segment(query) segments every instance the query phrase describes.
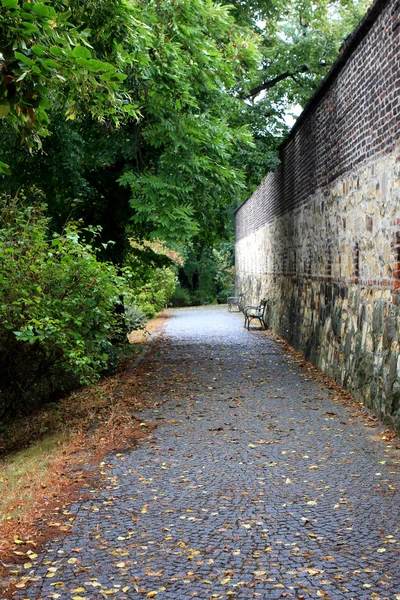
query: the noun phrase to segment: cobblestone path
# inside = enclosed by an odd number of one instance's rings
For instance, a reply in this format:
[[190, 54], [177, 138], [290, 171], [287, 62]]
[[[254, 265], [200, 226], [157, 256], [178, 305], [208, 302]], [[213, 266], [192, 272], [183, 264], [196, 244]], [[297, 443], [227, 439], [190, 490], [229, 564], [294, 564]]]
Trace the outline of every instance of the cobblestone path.
[[143, 421], [158, 423], [149, 438], [132, 451], [109, 456], [102, 466], [100, 485], [91, 491], [91, 498], [69, 508], [74, 522], [71, 534], [50, 544], [25, 573], [32, 578], [19, 593], [18, 598], [101, 599], [106, 597], [159, 600], [281, 598], [400, 599], [400, 535], [399, 452], [394, 445], [381, 440], [382, 428], [370, 429], [364, 419], [352, 418], [350, 408], [335, 400], [333, 391], [314, 379], [290, 356], [283, 352], [282, 345], [265, 332], [243, 330], [241, 316], [216, 307], [175, 311], [156, 350], [146, 356], [148, 394], [157, 389], [156, 406], [141, 414]]

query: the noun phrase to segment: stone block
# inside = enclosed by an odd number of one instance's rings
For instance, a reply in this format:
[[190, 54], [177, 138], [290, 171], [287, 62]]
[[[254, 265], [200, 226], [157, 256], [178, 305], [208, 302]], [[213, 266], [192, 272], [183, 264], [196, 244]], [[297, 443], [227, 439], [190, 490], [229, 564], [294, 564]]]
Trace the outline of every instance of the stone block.
[[379, 302], [375, 302], [373, 306], [372, 329], [374, 335], [378, 336], [382, 336], [384, 332], [385, 316], [385, 303], [381, 301]]

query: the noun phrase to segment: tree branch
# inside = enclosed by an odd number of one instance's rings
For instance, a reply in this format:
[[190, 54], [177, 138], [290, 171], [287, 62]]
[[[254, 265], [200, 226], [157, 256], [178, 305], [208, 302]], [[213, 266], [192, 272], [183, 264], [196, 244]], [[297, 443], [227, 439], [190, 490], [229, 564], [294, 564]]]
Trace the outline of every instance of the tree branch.
[[[276, 85], [281, 81], [288, 78], [292, 78], [298, 83], [294, 78], [294, 74], [287, 71], [269, 80], [265, 81], [261, 84], [250, 91], [249, 94], [244, 97], [244, 99], [254, 98], [256, 96], [262, 91], [270, 89]], [[308, 71], [309, 69], [305, 64], [299, 69], [298, 73], [303, 73]]]

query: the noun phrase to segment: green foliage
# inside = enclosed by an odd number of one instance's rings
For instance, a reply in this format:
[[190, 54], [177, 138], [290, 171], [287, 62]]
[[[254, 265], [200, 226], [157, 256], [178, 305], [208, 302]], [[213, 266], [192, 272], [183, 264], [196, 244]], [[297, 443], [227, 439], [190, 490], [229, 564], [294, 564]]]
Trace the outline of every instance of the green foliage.
[[[287, 116], [295, 108], [303, 107], [336, 59], [341, 45], [356, 26], [370, 4], [370, 0], [322, 0], [318, 2], [311, 0], [293, 0], [289, 2], [282, 0], [234, 0], [237, 19], [253, 28], [260, 35], [262, 59], [255, 75], [250, 75], [245, 85], [238, 88], [237, 92], [245, 101], [241, 111], [236, 114], [235, 125], [247, 123], [253, 135], [254, 145], [252, 149], [240, 148], [234, 163], [236, 167], [246, 172], [247, 196], [258, 186], [261, 180], [278, 161], [277, 148], [289, 131]], [[243, 200], [242, 196], [237, 199], [236, 206]]]
[[124, 113], [137, 116], [136, 108], [130, 103], [127, 95], [121, 97], [118, 93], [121, 84], [126, 78], [120, 67], [98, 58], [88, 39], [90, 33], [84, 28], [81, 20], [76, 21], [73, 13], [61, 2], [55, 2], [51, 6], [48, 1], [16, 2], [9, 0], [0, 0], [0, 40], [1, 44], [0, 67], [0, 118], [8, 117], [28, 146], [41, 145], [43, 137], [49, 135], [49, 109], [56, 104], [63, 105], [66, 119], [73, 119], [82, 112], [98, 117], [107, 116], [115, 121]]
[[[234, 106], [240, 107], [242, 101], [230, 92], [256, 68], [259, 61], [257, 38], [250, 30], [237, 26], [229, 8], [215, 4], [209, 0], [152, 1], [138, 4], [121, 0], [85, 1], [70, 0], [67, 11], [62, 3], [54, 3], [55, 16], [41, 29], [29, 39], [20, 39], [18, 31], [6, 27], [8, 22], [17, 22], [20, 9], [4, 9], [4, 30], [0, 30], [6, 48], [17, 48], [18, 62], [12, 49], [4, 62], [12, 76], [12, 86], [23, 75], [17, 86], [15, 108], [4, 115], [2, 131], [4, 162], [8, 161], [13, 178], [4, 186], [11, 194], [23, 182], [24, 186], [33, 184], [44, 190], [52, 217], [62, 223], [71, 211], [87, 223], [99, 223], [106, 229], [116, 197], [130, 197], [129, 215], [125, 205], [120, 214], [118, 244], [130, 219], [136, 235], [146, 238], [185, 242], [207, 230], [210, 241], [220, 235], [224, 228], [221, 208], [231, 202], [232, 196], [245, 193], [243, 176], [231, 160], [238, 149], [251, 147], [251, 136], [245, 123], [235, 124], [228, 117]], [[18, 140], [6, 125], [11, 122], [43, 142], [44, 154], [26, 157], [18, 149]], [[34, 72], [29, 60], [41, 65], [50, 52], [54, 64], [46, 82], [38, 81], [43, 75]], [[34, 129], [39, 123], [41, 93], [51, 102], [52, 110], [42, 109], [49, 119], [44, 130]], [[122, 83], [105, 80], [112, 72], [114, 79], [120, 71], [127, 77]], [[121, 112], [132, 116], [125, 120], [117, 119]], [[9, 104], [9, 92], [6, 85], [5, 102]], [[113, 120], [120, 125], [119, 129], [109, 126]], [[42, 140], [47, 131], [53, 135]], [[57, 44], [49, 38], [57, 36]], [[118, 182], [126, 188], [118, 190]], [[33, 92], [36, 105], [31, 103]]]
[[81, 233], [74, 223], [67, 226], [63, 235], [55, 234], [49, 238], [48, 223], [43, 206], [23, 206], [20, 202], [3, 198], [0, 210], [1, 225], [0, 236], [0, 349], [2, 368], [0, 379], [0, 413], [13, 412], [47, 399], [49, 395], [73, 385], [92, 382], [107, 368], [108, 357], [115, 340], [121, 337], [125, 324], [122, 310], [115, 309], [127, 302], [130, 292], [127, 284], [129, 273], [120, 276], [113, 265], [99, 262], [90, 243], [84, 241], [83, 233], [96, 236], [97, 229]]
[[[148, 239], [162, 238], [172, 243], [205, 243], [212, 246], [226, 236], [226, 208], [243, 200], [276, 162], [276, 147], [288, 130], [283, 118], [293, 104], [304, 104], [331, 64], [345, 35], [349, 33], [365, 8], [366, 2], [295, 0], [287, 4], [281, 0], [245, 0], [235, 3], [235, 9], [206, 0], [152, 0], [143, 4], [122, 0], [70, 0], [67, 8], [64, 2], [0, 2], [0, 39], [2, 43], [0, 106], [1, 170], [12, 174], [2, 189], [12, 194], [21, 186], [35, 185], [44, 190], [53, 225], [58, 231], [71, 213], [88, 224], [101, 224], [105, 236], [118, 242], [107, 257], [122, 262], [129, 234]], [[11, 122], [27, 140], [43, 143], [44, 154], [28, 157], [19, 147], [19, 140], [8, 128]], [[28, 21], [37, 29], [25, 29]]]
[[[146, 94], [146, 102], [142, 104], [144, 118], [137, 137], [138, 151], [135, 163], [127, 168], [119, 180], [122, 185], [130, 186], [132, 197], [133, 223], [148, 230], [150, 239], [159, 238], [174, 241], [187, 242], [197, 233], [209, 231], [210, 240], [221, 221], [221, 210], [244, 185], [242, 174], [233, 167], [231, 160], [237, 148], [251, 145], [251, 137], [246, 125], [233, 126], [229, 119], [231, 107], [242, 103], [228, 92], [257, 66], [259, 56], [255, 37], [249, 30], [237, 27], [228, 8], [201, 0], [183, 0], [178, 3], [156, 0], [147, 4], [143, 17], [152, 27], [154, 34], [154, 51], [151, 56], [151, 80], [143, 80], [140, 85]], [[215, 224], [212, 230], [207, 226], [210, 221]]]
[[178, 306], [183, 305], [215, 303], [217, 299], [226, 301], [226, 296], [230, 295], [234, 286], [235, 278], [233, 242], [224, 242], [211, 249], [206, 246], [191, 249], [183, 266], [179, 273], [180, 285], [176, 290], [173, 297], [173, 303]]
[[216, 273], [215, 280], [218, 298], [225, 303], [228, 296], [233, 295], [235, 284], [235, 270], [234, 247], [234, 240], [222, 243], [219, 247], [213, 249], [213, 255], [216, 266]]
[[167, 306], [173, 295], [177, 282], [176, 274], [174, 269], [166, 267], [149, 269], [147, 273], [147, 277], [145, 281], [142, 280], [138, 286], [134, 289], [135, 303], [143, 312], [149, 318], [154, 318], [159, 311]]
[[336, 59], [339, 48], [345, 38], [356, 26], [370, 4], [370, 0], [360, 0], [353, 2], [346, 0], [322, 0], [317, 3], [307, 0], [294, 0], [293, 2], [281, 4], [279, 19], [267, 25], [263, 33], [263, 54], [262, 69], [259, 78], [261, 84], [286, 74], [279, 84], [268, 89], [268, 100], [279, 106], [289, 106], [296, 103], [303, 105]]
[[172, 296], [171, 301], [172, 306], [177, 307], [182, 307], [191, 306], [192, 300], [189, 290], [178, 283]]
[[135, 300], [135, 307], [148, 318], [154, 318], [159, 311], [167, 306], [173, 296], [177, 283], [177, 265], [182, 264], [182, 259], [178, 252], [172, 250], [159, 241], [152, 242], [148, 241], [140, 242], [130, 239], [130, 250], [127, 256], [127, 263], [133, 275], [132, 290]]

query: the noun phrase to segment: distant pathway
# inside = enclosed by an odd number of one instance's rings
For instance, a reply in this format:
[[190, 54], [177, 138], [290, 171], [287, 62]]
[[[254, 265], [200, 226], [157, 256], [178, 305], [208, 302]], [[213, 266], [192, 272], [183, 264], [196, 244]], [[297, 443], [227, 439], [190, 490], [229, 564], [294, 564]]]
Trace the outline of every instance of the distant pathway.
[[349, 410], [332, 399], [333, 392], [314, 380], [266, 332], [243, 330], [241, 315], [228, 313], [224, 307], [176, 310], [156, 351], [146, 356], [148, 390], [157, 406], [141, 414], [143, 421], [158, 423], [151, 437], [130, 452], [108, 456], [103, 465], [100, 485], [91, 491], [91, 500], [73, 505], [69, 511], [76, 517], [71, 534], [52, 544], [25, 571], [32, 578], [17, 598], [42, 599], [155, 598], [159, 600], [283, 598], [400, 599], [400, 515], [399, 470], [400, 452], [383, 441], [359, 419], [350, 419]]

